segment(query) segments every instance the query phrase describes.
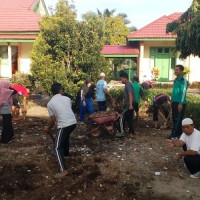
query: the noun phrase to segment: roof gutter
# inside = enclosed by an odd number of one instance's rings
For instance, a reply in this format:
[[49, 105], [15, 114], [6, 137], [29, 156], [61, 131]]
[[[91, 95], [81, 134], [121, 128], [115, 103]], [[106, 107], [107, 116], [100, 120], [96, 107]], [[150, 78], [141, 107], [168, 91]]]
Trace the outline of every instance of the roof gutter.
[[128, 38], [128, 41], [174, 41], [177, 39], [175, 38]]
[[107, 54], [105, 55], [103, 54], [104, 57], [109, 58], [125, 58], [138, 57], [139, 55], [134, 54], [128, 55], [118, 54], [120, 55], [116, 54]]

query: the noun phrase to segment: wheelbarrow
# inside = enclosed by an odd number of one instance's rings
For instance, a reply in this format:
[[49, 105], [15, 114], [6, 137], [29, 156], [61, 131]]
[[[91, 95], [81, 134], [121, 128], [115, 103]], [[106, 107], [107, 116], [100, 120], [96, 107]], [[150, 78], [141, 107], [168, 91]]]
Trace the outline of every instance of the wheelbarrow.
[[98, 137], [101, 133], [101, 129], [102, 127], [105, 128], [108, 133], [112, 135], [114, 134], [114, 122], [116, 122], [119, 118], [123, 116], [123, 114], [128, 110], [125, 110], [120, 114], [117, 112], [98, 112], [89, 116], [90, 120], [91, 120], [90, 125], [91, 123], [91, 129], [90, 134], [95, 137]]

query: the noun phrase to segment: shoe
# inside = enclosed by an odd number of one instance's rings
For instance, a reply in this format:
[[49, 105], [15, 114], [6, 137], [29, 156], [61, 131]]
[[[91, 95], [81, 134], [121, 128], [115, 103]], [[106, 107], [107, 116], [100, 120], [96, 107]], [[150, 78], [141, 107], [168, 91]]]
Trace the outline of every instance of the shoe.
[[125, 137], [125, 133], [123, 132], [121, 133], [119, 132], [115, 134], [115, 137], [120, 137], [118, 138], [122, 137]]
[[195, 179], [200, 178], [200, 172], [198, 172], [194, 174], [190, 174], [190, 178], [194, 178]]

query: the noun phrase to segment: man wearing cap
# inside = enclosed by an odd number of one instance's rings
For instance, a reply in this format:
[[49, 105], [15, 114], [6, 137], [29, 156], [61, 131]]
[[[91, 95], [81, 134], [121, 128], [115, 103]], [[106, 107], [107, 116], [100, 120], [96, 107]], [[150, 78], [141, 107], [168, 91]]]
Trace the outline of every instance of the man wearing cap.
[[[183, 147], [184, 151], [183, 152], [178, 154], [177, 158], [177, 162], [178, 161], [183, 158], [184, 158], [184, 161], [190, 173], [190, 177], [193, 178], [200, 178], [200, 132], [196, 129], [194, 127], [192, 119], [188, 118], [184, 118], [186, 119], [182, 120], [182, 128], [183, 132], [179, 140], [170, 140], [169, 144], [169, 147], [175, 147], [175, 146], [179, 147]], [[186, 148], [184, 147], [185, 145], [186, 147]]]
[[98, 110], [101, 111], [106, 111], [106, 93], [109, 96], [112, 102], [113, 105], [113, 100], [111, 95], [109, 93], [107, 89], [107, 84], [105, 80], [105, 73], [101, 72], [100, 74], [100, 78], [96, 85], [97, 98]]

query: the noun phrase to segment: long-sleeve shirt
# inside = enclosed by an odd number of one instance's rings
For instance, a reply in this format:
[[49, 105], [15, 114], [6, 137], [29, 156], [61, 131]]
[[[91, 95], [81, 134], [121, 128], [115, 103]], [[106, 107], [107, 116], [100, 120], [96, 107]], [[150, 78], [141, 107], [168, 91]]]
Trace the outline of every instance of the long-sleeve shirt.
[[171, 101], [174, 102], [178, 102], [180, 104], [186, 104], [186, 95], [188, 86], [188, 82], [184, 77], [183, 75], [179, 75], [175, 80], [174, 83], [173, 88]]

